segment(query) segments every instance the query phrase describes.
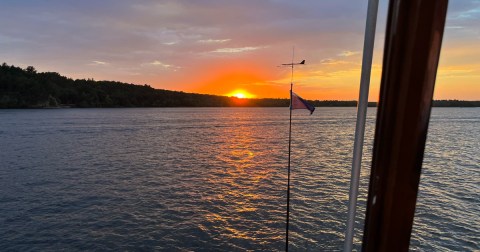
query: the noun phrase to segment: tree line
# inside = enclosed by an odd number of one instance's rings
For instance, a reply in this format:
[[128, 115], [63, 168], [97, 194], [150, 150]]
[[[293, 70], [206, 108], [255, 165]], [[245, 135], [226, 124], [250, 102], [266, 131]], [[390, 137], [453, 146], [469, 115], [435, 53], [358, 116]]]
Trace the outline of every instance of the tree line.
[[[241, 106], [250, 107], [289, 107], [289, 100], [268, 98], [260, 99], [244, 99], [214, 95], [189, 93], [159, 89], [155, 89], [148, 85], [137, 85], [113, 81], [96, 81], [92, 79], [71, 79], [54, 72], [37, 72], [33, 66], [29, 66], [25, 69], [4, 63], [0, 67], [0, 108], [42, 108], [65, 107], [91, 108], [96, 107], [237, 107]], [[315, 100], [310, 102], [315, 106], [346, 107], [356, 107], [357, 101], [323, 101]], [[480, 102], [450, 100], [446, 101], [434, 101], [434, 106], [480, 106]], [[372, 101], [368, 106], [377, 106]]]

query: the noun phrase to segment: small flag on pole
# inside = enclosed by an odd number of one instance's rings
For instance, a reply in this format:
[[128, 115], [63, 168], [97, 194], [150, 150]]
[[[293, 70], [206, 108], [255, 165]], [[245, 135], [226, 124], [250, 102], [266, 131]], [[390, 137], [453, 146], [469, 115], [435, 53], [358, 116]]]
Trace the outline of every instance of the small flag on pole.
[[290, 109], [306, 109], [310, 111], [310, 114], [314, 113], [315, 107], [299, 96], [293, 92], [291, 90], [291, 105]]

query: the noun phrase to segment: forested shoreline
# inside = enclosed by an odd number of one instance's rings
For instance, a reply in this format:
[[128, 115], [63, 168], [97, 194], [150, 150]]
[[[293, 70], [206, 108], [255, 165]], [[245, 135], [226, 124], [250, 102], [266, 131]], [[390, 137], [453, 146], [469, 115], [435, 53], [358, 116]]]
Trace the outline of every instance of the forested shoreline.
[[[113, 81], [96, 81], [92, 79], [72, 79], [55, 72], [37, 72], [35, 68], [31, 66], [24, 69], [4, 63], [0, 66], [0, 108], [60, 108], [64, 107], [87, 108], [141, 107], [286, 107], [290, 104], [288, 99], [265, 98], [261, 99], [244, 99], [214, 95], [189, 93], [152, 88], [148, 85], [137, 85]], [[432, 104], [438, 107], [480, 107], [480, 101], [439, 100]], [[335, 100], [329, 101], [309, 100], [316, 107], [356, 107], [357, 101], [339, 101]], [[368, 106], [376, 106], [375, 102], [370, 102]]]

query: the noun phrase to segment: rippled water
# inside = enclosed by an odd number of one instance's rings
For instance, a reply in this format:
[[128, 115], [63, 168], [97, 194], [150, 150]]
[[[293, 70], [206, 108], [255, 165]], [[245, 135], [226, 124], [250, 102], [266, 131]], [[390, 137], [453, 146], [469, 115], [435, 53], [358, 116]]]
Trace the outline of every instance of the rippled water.
[[[178, 251], [275, 251], [284, 249], [286, 193], [286, 174], [288, 139], [288, 108], [156, 108], [152, 109], [68, 109], [46, 110], [0, 110], [0, 250], [155, 250]], [[479, 250], [480, 109], [434, 108], [432, 118], [411, 245], [411, 250]], [[294, 111], [292, 154], [292, 176], [290, 248], [295, 251], [335, 251], [343, 248], [356, 108], [318, 108], [311, 117], [304, 111]], [[376, 109], [369, 109], [357, 224], [356, 249], [360, 248]]]

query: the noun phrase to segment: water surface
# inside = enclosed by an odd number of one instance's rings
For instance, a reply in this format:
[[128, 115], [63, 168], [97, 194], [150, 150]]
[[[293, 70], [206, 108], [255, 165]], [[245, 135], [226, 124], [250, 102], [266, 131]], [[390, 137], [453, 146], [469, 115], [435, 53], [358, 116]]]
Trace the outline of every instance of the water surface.
[[[0, 250], [154, 250], [177, 251], [275, 251], [284, 249], [288, 136], [288, 108], [141, 108], [135, 109], [64, 109], [42, 110], [0, 110], [0, 238]], [[432, 115], [411, 246], [411, 250], [479, 250], [479, 163], [480, 109], [434, 108]], [[318, 108], [311, 117], [306, 111], [294, 111], [292, 151], [292, 176], [290, 249], [294, 251], [337, 251], [343, 248], [356, 108]], [[360, 249], [376, 109], [369, 108], [355, 242], [355, 249]]]

